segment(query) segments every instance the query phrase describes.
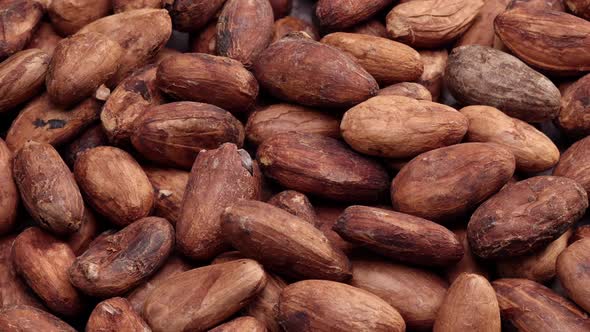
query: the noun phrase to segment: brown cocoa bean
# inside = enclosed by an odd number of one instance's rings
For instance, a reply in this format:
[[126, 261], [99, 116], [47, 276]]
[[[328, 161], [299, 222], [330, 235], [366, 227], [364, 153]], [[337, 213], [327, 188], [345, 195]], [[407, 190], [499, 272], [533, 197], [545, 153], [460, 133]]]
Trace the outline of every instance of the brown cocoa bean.
[[68, 278], [68, 270], [75, 260], [75, 255], [68, 245], [36, 227], [32, 227], [21, 232], [14, 242], [12, 250], [12, 255], [15, 267], [19, 274], [35, 292], [49, 309], [64, 316], [74, 316], [80, 314], [84, 306], [83, 298], [76, 288], [71, 284]]
[[321, 0], [318, 1], [315, 13], [322, 27], [331, 30], [347, 28], [355, 25], [370, 18], [383, 9], [390, 5], [394, 1], [388, 0], [382, 0], [356, 1], [351, 2], [344, 0]]
[[123, 46], [123, 54], [119, 62], [119, 67], [117, 73], [107, 82], [107, 86], [113, 88], [135, 70], [144, 66], [162, 49], [170, 37], [172, 32], [172, 26], [170, 18], [167, 11], [163, 9], [137, 9], [139, 10], [128, 11], [104, 17], [93, 22], [82, 28], [78, 33], [97, 32], [106, 36]]
[[14, 178], [19, 189], [22, 200], [29, 213], [40, 226], [54, 233], [63, 235], [75, 232], [79, 229], [83, 219], [84, 211], [84, 206], [81, 194], [74, 177], [55, 149], [49, 144], [31, 141], [26, 143], [15, 156], [14, 163]]
[[0, 60], [12, 55], [17, 52], [22, 50], [32, 37], [42, 18], [43, 14], [43, 6], [36, 1], [30, 0], [21, 0], [17, 1], [10, 1], [0, 7], [0, 24], [1, 28], [0, 47]]
[[456, 47], [450, 55], [444, 76], [445, 84], [454, 97], [460, 102], [466, 105], [486, 105], [498, 108], [510, 116], [515, 117], [527, 122], [542, 122], [556, 117], [560, 106], [560, 92], [551, 81], [544, 76], [533, 70], [517, 58], [508, 54], [492, 48], [476, 45]]
[[246, 134], [249, 141], [259, 146], [264, 141], [272, 136], [280, 133], [293, 132], [316, 134], [329, 137], [340, 138], [340, 120], [335, 116], [313, 109], [301, 106], [290, 104], [274, 104], [255, 111], [248, 117], [248, 121], [246, 125]]
[[86, 202], [102, 215], [118, 226], [125, 226], [150, 214], [155, 200], [153, 188], [147, 176], [138, 163], [126, 152], [117, 148], [104, 146], [90, 149], [81, 154], [75, 163], [74, 174], [79, 185], [86, 198]]
[[353, 271], [353, 278], [350, 284], [377, 295], [399, 311], [409, 329], [417, 331], [431, 331], [438, 311], [443, 302], [448, 286], [446, 282], [434, 273], [429, 271], [388, 262], [372, 258], [356, 258], [352, 260]]
[[512, 118], [495, 108], [487, 106], [468, 106], [459, 111], [468, 118], [469, 124], [465, 140], [471, 142], [488, 142], [501, 144], [509, 149], [515, 156], [517, 170], [525, 172], [539, 172], [552, 168], [559, 160], [560, 154], [558, 149], [548, 136], [544, 134], [533, 126], [516, 118]]
[[245, 134], [243, 125], [230, 113], [214, 105], [192, 102], [176, 102], [152, 107], [136, 120], [131, 140], [135, 149], [148, 159], [162, 165], [187, 169], [191, 168], [199, 151], [218, 148], [224, 143], [234, 143], [240, 148], [243, 144]]
[[[25, 305], [20, 305], [0, 310], [0, 329], [7, 331], [32, 332], [36, 331], [53, 332], [75, 332], [76, 330], [58, 318], [42, 310]], [[17, 327], [17, 331], [13, 329]]]
[[107, 136], [113, 144], [124, 146], [130, 144], [130, 138], [136, 129], [139, 117], [151, 107], [162, 104], [165, 101], [156, 84], [156, 79], [157, 65], [149, 65], [140, 69], [122, 81], [113, 91], [106, 102], [100, 115], [101, 122]]
[[285, 331], [333, 331], [338, 332], [353, 331], [385, 331], [398, 332], [405, 331], [406, 325], [397, 310], [375, 295], [361, 289], [341, 283], [323, 280], [306, 280], [289, 285], [282, 291], [278, 308], [280, 324]]
[[194, 259], [203, 260], [209, 260], [230, 248], [223, 238], [220, 216], [225, 208], [232, 205], [240, 200], [249, 199], [257, 199], [260, 191], [259, 183], [254, 175], [257, 171], [258, 166], [252, 163], [250, 156], [243, 150], [238, 150], [234, 144], [227, 143], [214, 150], [204, 151], [199, 153], [191, 171], [180, 211], [180, 218], [176, 225], [177, 248], [185, 255]]
[[542, 332], [561, 331], [565, 332], [584, 331], [590, 329], [590, 321], [587, 314], [583, 312], [575, 305], [546, 287], [533, 281], [525, 279], [498, 279], [492, 283], [501, 309], [502, 320], [510, 323], [518, 329], [522, 331], [533, 331]]
[[451, 285], [437, 315], [433, 330], [437, 332], [452, 332], [462, 330], [467, 326], [475, 331], [498, 332], [502, 331], [499, 304], [494, 290], [486, 278], [476, 274], [462, 273]]
[[470, 244], [474, 253], [483, 258], [513, 257], [531, 253], [559, 237], [578, 220], [582, 217], [588, 205], [588, 197], [583, 188], [573, 180], [564, 177], [550, 176], [537, 176], [515, 183], [511, 184], [489, 199], [474, 212], [469, 222], [467, 231]]
[[7, 59], [0, 63], [0, 112], [8, 111], [22, 103], [29, 100], [40, 92], [44, 85], [46, 73], [49, 65], [50, 57], [47, 53], [38, 49], [31, 49], [18, 52]]
[[253, 106], [258, 93], [258, 84], [253, 75], [238, 62], [232, 59], [204, 54], [180, 54], [168, 57], [160, 63], [157, 74], [157, 84], [163, 92], [177, 99], [201, 102], [217, 106], [234, 113], [246, 112]]
[[226, 0], [173, 0], [167, 7], [171, 17], [174, 29], [179, 31], [190, 32], [197, 31], [202, 28], [215, 17], [222, 8]]
[[56, 146], [69, 142], [93, 122], [98, 119], [102, 104], [98, 101], [92, 98], [88, 98], [71, 109], [66, 109], [59, 107], [52, 103], [48, 95], [44, 93], [27, 104], [21, 111], [17, 117], [13, 122], [6, 137], [6, 143], [12, 151], [17, 151], [29, 140], [46, 143]]
[[261, 53], [271, 42], [273, 35], [274, 20], [273, 15], [273, 9], [268, 0], [251, 0], [247, 1], [237, 0], [227, 0], [218, 18], [216, 45], [218, 54], [239, 61], [247, 68], [251, 68], [258, 57]]
[[[140, 284], [156, 271], [165, 261], [173, 249], [174, 243], [174, 229], [165, 219], [156, 217], [147, 217], [139, 220], [111, 235], [95, 240], [85, 252], [75, 260], [69, 270], [70, 282], [85, 293], [93, 296], [105, 298], [122, 295]], [[122, 269], [121, 266], [128, 266]]]
[[452, 108], [445, 105], [401, 96], [377, 96], [357, 105], [346, 112], [343, 117], [340, 125], [341, 133], [345, 141], [355, 150], [368, 155], [390, 158], [410, 158], [430, 150], [459, 143], [467, 131], [469, 123], [466, 117]]
[[221, 323], [248, 304], [266, 285], [267, 277], [261, 266], [255, 260], [243, 259], [226, 263], [206, 266], [181, 273], [170, 278], [163, 284], [152, 291], [144, 306], [143, 315], [154, 332], [191, 330], [196, 331], [204, 331]]
[[391, 186], [391, 197], [394, 209], [398, 211], [431, 220], [444, 222], [463, 216], [476, 208], [479, 204], [502, 188], [507, 183], [514, 173], [515, 165], [514, 157], [511, 152], [499, 145], [488, 143], [464, 143], [429, 151], [417, 156], [404, 166], [394, 179]]
[[283, 210], [266, 203], [254, 201], [241, 201], [226, 209], [222, 215], [222, 232], [226, 240], [235, 248], [247, 257], [255, 259], [271, 270], [296, 278], [328, 279], [330, 280], [345, 281], [350, 278], [350, 263], [344, 254], [333, 246], [325, 236], [317, 229], [305, 221]]
[[383, 167], [375, 161], [355, 153], [342, 143], [334, 139], [317, 135], [292, 133], [285, 133], [272, 136], [260, 145], [257, 154], [257, 158], [266, 176], [275, 180], [285, 187], [305, 193], [340, 201], [374, 201], [382, 197], [387, 188], [389, 181], [388, 175]]
[[372, 207], [360, 206], [351, 206], [346, 209], [332, 228], [346, 240], [358, 243], [371, 250], [395, 260], [407, 263], [426, 266], [447, 266], [458, 262], [463, 256], [463, 247], [452, 232], [442, 226], [427, 220], [409, 215]]
[[385, 38], [353, 33], [338, 32], [327, 35], [321, 39], [322, 43], [335, 47], [353, 56], [361, 66], [377, 80], [381, 84], [389, 84], [406, 81], [413, 81], [417, 79], [422, 75], [424, 66], [417, 51], [406, 45]]
[[[346, 54], [335, 48], [312, 40], [297, 33], [284, 38], [270, 45], [265, 51], [261, 53], [253, 67], [253, 71], [261, 86], [277, 98], [307, 106], [338, 108], [345, 108], [353, 106], [375, 95], [378, 89], [376, 80], [352, 58]], [[297, 60], [303, 58], [308, 59], [304, 62]]]

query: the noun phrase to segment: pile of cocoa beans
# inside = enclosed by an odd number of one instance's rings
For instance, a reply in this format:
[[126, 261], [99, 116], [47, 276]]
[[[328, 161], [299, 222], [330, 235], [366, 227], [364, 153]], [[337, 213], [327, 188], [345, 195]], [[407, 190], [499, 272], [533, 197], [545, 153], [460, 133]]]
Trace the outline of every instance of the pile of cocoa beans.
[[427, 331], [442, 332], [590, 332], [590, 227], [584, 219], [589, 203], [590, 183], [590, 1], [581, 0], [0, 0], [0, 332], [196, 332], [375, 332]]

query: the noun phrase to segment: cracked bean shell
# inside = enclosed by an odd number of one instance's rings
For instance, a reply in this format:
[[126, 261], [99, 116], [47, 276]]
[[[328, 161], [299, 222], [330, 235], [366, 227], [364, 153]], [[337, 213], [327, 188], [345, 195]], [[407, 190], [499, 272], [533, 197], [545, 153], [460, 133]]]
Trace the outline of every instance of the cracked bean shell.
[[247, 111], [253, 106], [258, 94], [258, 83], [252, 74], [239, 62], [228, 58], [204, 54], [189, 53], [169, 56], [160, 63], [157, 74], [157, 84], [163, 92], [177, 99], [212, 104], [233, 113], [242, 113]]
[[351, 107], [375, 95], [378, 90], [377, 81], [351, 57], [343, 52], [333, 47], [317, 42], [298, 33], [294, 33], [272, 44], [260, 54], [253, 67], [254, 74], [262, 87], [272, 95], [280, 99], [307, 106], [334, 108], [344, 108]]
[[473, 45], [457, 47], [450, 54], [444, 76], [445, 83], [452, 95], [461, 103], [467, 105], [485, 105], [497, 108], [510, 116], [529, 122], [539, 123], [555, 118], [559, 111], [561, 94], [555, 85], [547, 78], [529, 67], [517, 58], [501, 51], [488, 47]]
[[444, 227], [428, 220], [397, 212], [376, 208], [356, 205], [348, 207], [338, 219], [333, 228], [341, 237], [348, 241], [358, 243], [371, 250], [395, 260], [415, 265], [430, 266], [448, 266], [456, 263], [464, 256], [463, 247], [453, 233]]
[[256, 260], [271, 270], [299, 279], [324, 279], [340, 281], [347, 281], [351, 275], [349, 261], [342, 251], [334, 247], [322, 232], [304, 220], [281, 209], [263, 202], [243, 200], [233, 205], [224, 211], [221, 217], [221, 226], [223, 235], [228, 242], [245, 256]]
[[18, 187], [23, 203], [32, 217], [42, 227], [54, 233], [62, 235], [72, 233], [78, 230], [82, 222], [84, 213], [84, 205], [79, 188], [71, 172], [56, 150], [50, 144], [29, 141], [16, 153], [13, 167], [15, 181]]
[[145, 280], [162, 266], [174, 247], [174, 230], [172, 226], [167, 220], [157, 217], [146, 217], [138, 220], [130, 225], [115, 233], [98, 239], [80, 256], [75, 260], [69, 270], [69, 275], [71, 283], [85, 293], [97, 297], [105, 298], [123, 295]]
[[71, 284], [68, 275], [68, 270], [75, 260], [75, 255], [68, 245], [40, 229], [36, 227], [31, 227], [20, 233], [13, 244], [12, 255], [15, 268], [18, 273], [34, 291], [49, 309], [61, 315], [71, 317], [80, 314], [84, 308], [84, 300], [81, 293]]
[[205, 331], [221, 323], [246, 306], [257, 294], [263, 290], [267, 282], [267, 276], [262, 267], [255, 261], [248, 259], [241, 259], [235, 261], [207, 266], [187, 271], [174, 276], [151, 292], [143, 308], [143, 315], [154, 332], [175, 331]]
[[172, 26], [170, 17], [168, 13], [165, 9], [152, 9], [148, 8], [122, 12], [99, 19], [83, 27], [78, 33], [97, 32], [102, 34], [110, 38], [121, 45], [123, 49], [122, 55], [119, 61], [119, 68], [113, 77], [107, 82], [107, 86], [113, 88], [135, 70], [144, 66], [164, 47], [171, 35], [172, 31]]
[[256, 176], [259, 171], [257, 165], [253, 163], [247, 152], [238, 149], [235, 144], [227, 143], [214, 150], [202, 151], [197, 157], [191, 171], [185, 193], [181, 204], [180, 217], [176, 225], [177, 248], [186, 256], [199, 260], [209, 260], [230, 248], [223, 238], [220, 216], [226, 208], [241, 200], [248, 199], [257, 199], [260, 191], [260, 184]]
[[107, 218], [117, 226], [125, 226], [150, 214], [154, 203], [154, 190], [147, 176], [138, 163], [125, 151], [112, 147], [103, 146], [87, 150], [77, 158], [74, 168], [74, 173], [77, 181], [85, 196], [86, 202], [92, 206], [95, 210]]
[[0, 63], [0, 112], [8, 111], [38, 94], [44, 86], [46, 73], [50, 62], [50, 56], [42, 50], [36, 49], [29, 49], [17, 53]]
[[584, 189], [573, 180], [564, 177], [550, 176], [536, 176], [508, 186], [482, 204], [472, 215], [468, 225], [468, 237], [472, 251], [477, 255], [483, 258], [495, 258], [519, 256], [530, 253], [556, 239], [564, 233], [578, 220], [583, 216], [588, 204], [588, 198]]
[[163, 103], [164, 99], [156, 83], [156, 79], [157, 65], [149, 65], [140, 69], [122, 81], [113, 91], [105, 103], [100, 116], [101, 123], [110, 142], [117, 145], [128, 145], [131, 137], [135, 131], [138, 119], [149, 108]]
[[146, 158], [159, 164], [185, 169], [190, 169], [193, 164], [198, 153], [202, 150], [216, 149], [224, 143], [232, 143], [241, 148], [245, 136], [243, 124], [230, 113], [214, 105], [192, 102], [176, 102], [152, 107], [136, 120], [131, 140], [136, 150]]
[[467, 131], [468, 121], [466, 117], [454, 109], [445, 105], [401, 96], [376, 96], [350, 109], [344, 114], [340, 127], [343, 138], [352, 148], [364, 154], [389, 158], [409, 158], [430, 150], [459, 143]]
[[305, 280], [290, 285], [282, 290], [278, 307], [280, 324], [286, 332], [298, 331], [339, 332], [357, 331], [394, 332], [400, 332], [405, 331], [406, 325], [398, 311], [379, 297], [361, 289], [337, 282], [322, 280]]
[[101, 109], [102, 103], [93, 98], [89, 98], [83, 101], [71, 109], [60, 107], [51, 102], [50, 97], [45, 93], [25, 105], [11, 125], [6, 136], [6, 143], [12, 151], [18, 151], [27, 141], [32, 140], [58, 146], [69, 142], [93, 122], [98, 119]]
[[513, 154], [503, 147], [497, 144], [485, 143], [463, 143], [426, 152], [417, 156], [404, 166], [393, 180], [391, 187], [391, 197], [394, 210], [420, 217], [437, 222], [446, 222], [469, 213], [476, 208], [479, 204], [498, 191], [509, 181], [515, 171], [515, 160]]
[[361, 66], [381, 84], [389, 84], [406, 81], [415, 81], [422, 75], [424, 66], [417, 51], [406, 45], [386, 38], [354, 33], [337, 32], [324, 36], [321, 40], [322, 43], [335, 47], [353, 56]]
[[311, 134], [285, 133], [275, 135], [263, 142], [258, 149], [257, 158], [266, 176], [277, 181], [286, 188], [296, 190], [303, 193], [340, 201], [375, 201], [384, 195], [389, 184], [389, 176], [383, 166], [376, 161], [363, 156], [349, 149], [347, 145], [335, 139]]

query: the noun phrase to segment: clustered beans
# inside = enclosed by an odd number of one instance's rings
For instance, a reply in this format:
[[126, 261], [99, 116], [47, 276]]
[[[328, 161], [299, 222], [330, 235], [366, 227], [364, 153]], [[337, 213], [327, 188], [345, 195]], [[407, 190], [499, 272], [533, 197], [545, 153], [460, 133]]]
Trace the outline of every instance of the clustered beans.
[[590, 7], [586, 0], [0, 0], [0, 332], [197, 332], [405, 332], [590, 331], [590, 225], [585, 225], [590, 188]]

